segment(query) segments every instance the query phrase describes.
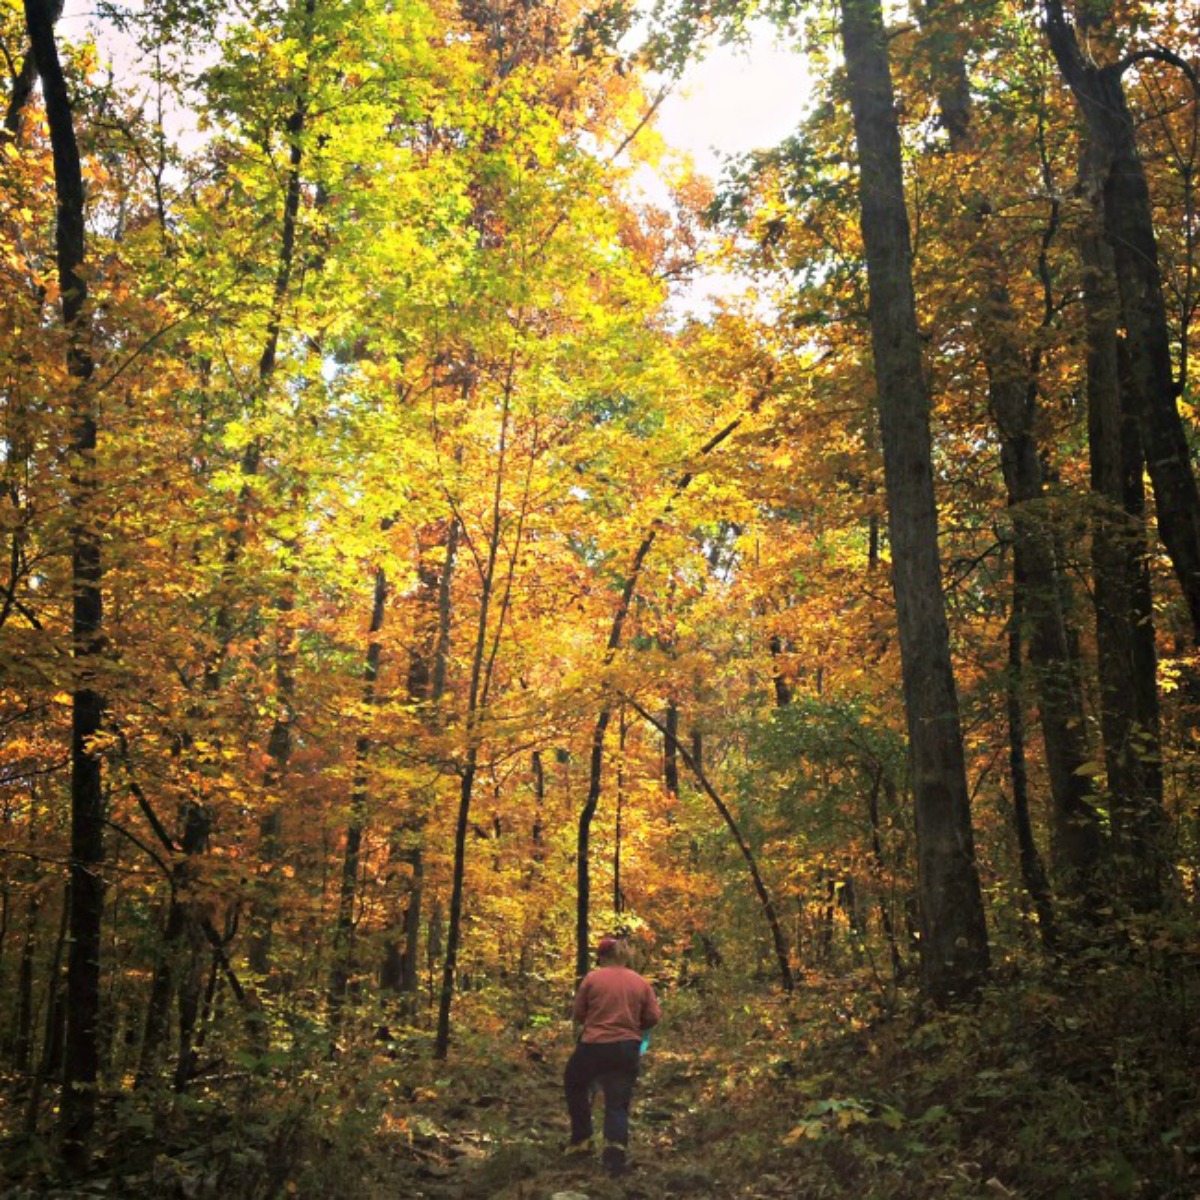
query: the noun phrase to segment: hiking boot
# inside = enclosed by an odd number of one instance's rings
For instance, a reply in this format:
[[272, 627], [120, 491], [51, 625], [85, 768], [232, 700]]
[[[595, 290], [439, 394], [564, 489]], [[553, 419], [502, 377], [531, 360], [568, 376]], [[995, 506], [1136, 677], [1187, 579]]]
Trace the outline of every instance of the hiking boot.
[[582, 1141], [574, 1143], [567, 1143], [563, 1148], [563, 1153], [565, 1157], [572, 1158], [588, 1157], [592, 1155], [595, 1149], [594, 1140], [591, 1136]]
[[602, 1163], [610, 1177], [617, 1177], [627, 1174], [630, 1169], [627, 1159], [627, 1151], [625, 1146], [618, 1143], [609, 1142], [604, 1145], [602, 1156]]

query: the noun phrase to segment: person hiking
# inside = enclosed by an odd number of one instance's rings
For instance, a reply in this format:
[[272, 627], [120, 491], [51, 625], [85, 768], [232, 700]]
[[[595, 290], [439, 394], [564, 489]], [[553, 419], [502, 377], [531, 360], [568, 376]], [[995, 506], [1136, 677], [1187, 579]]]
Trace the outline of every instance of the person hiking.
[[572, 1127], [568, 1154], [589, 1154], [593, 1147], [592, 1103], [593, 1085], [598, 1085], [605, 1096], [603, 1164], [612, 1176], [626, 1173], [628, 1167], [629, 1107], [638, 1072], [643, 1035], [661, 1019], [661, 1010], [650, 983], [629, 967], [629, 952], [624, 940], [606, 935], [597, 944], [597, 966], [583, 978], [574, 999], [572, 1017], [581, 1035], [564, 1071], [564, 1090]]

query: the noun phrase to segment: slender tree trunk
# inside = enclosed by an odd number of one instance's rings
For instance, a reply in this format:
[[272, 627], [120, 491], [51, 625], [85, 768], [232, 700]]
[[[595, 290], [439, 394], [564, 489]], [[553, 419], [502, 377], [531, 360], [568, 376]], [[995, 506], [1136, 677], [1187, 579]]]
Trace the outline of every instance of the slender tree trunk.
[[[410, 702], [429, 705], [431, 722], [436, 722], [436, 711], [445, 693], [450, 644], [453, 586], [459, 539], [459, 522], [453, 517], [437, 527], [438, 542], [443, 548], [442, 564], [437, 570], [424, 570], [425, 557], [423, 553], [418, 568], [422, 592], [429, 595], [428, 612], [418, 603], [418, 625], [429, 624], [431, 633], [413, 653], [408, 674], [407, 687]], [[424, 812], [417, 812], [403, 822], [399, 834], [398, 859], [409, 867], [409, 879], [401, 921], [403, 947], [389, 939], [385, 951], [389, 965], [386, 974], [396, 990], [409, 997], [409, 1004], [414, 1006], [419, 984], [419, 947], [424, 887], [424, 833], [426, 820]]]
[[13, 1041], [13, 1067], [18, 1073], [28, 1071], [32, 1062], [33, 1040], [33, 1001], [34, 967], [38, 941], [37, 935], [41, 900], [37, 890], [32, 890], [29, 896], [25, 922], [25, 934], [18, 968], [17, 995]]
[[[59, 926], [47, 986], [47, 1006], [42, 1051], [33, 1079], [25, 1115], [24, 1130], [30, 1134], [36, 1133], [44, 1088], [49, 1077], [63, 1066], [63, 1052], [66, 1039], [63, 1028], [67, 1015], [64, 1011], [64, 990], [69, 991], [70, 985], [69, 972], [65, 990], [62, 978], [62, 962], [71, 924], [71, 883], [69, 879], [64, 892]], [[64, 1072], [64, 1088], [68, 1075]]]
[[1010, 777], [1013, 791], [1014, 819], [1022, 881], [1033, 904], [1044, 946], [1051, 949], [1057, 941], [1052, 896], [1042, 859], [1037, 847], [1031, 820], [1025, 747], [1025, 721], [1021, 690], [1023, 605], [1026, 589], [1014, 561], [1013, 599], [1009, 628], [1006, 696], [1008, 720]]
[[[602, 786], [605, 735], [612, 716], [612, 698], [605, 693], [594, 724], [590, 744], [588, 786], [578, 825], [576, 863], [577, 875], [576, 930], [576, 976], [581, 979], [587, 972], [590, 961], [590, 830], [599, 802]], [[623, 632], [641, 577], [642, 570], [660, 531], [695, 477], [696, 472], [689, 470], [679, 476], [661, 514], [655, 518], [635, 552], [612, 622], [602, 661], [605, 671], [611, 665], [622, 643]], [[729, 422], [700, 447], [697, 458], [702, 459], [713, 452], [740, 428], [746, 416], [756, 413], [769, 392], [769, 379], [755, 396], [745, 412]]]
[[[12, 907], [12, 894], [7, 876], [0, 885], [0, 995], [4, 995], [8, 960], [10, 919]], [[0, 1042], [0, 1047], [4, 1046], [4, 1042]]]
[[71, 1172], [84, 1173], [89, 1161], [97, 1085], [101, 942], [104, 906], [105, 813], [100, 759], [92, 747], [101, 730], [105, 702], [95, 677], [103, 646], [102, 565], [96, 470], [97, 412], [90, 385], [94, 366], [85, 274], [85, 199], [80, 158], [66, 80], [60, 63], [54, 27], [58, 10], [53, 0], [25, 0], [26, 24], [42, 87], [53, 154], [57, 206], [56, 253], [62, 320], [68, 337], [67, 368], [73, 385], [71, 459], [73, 604], [72, 609], [72, 649], [75, 671], [72, 699], [71, 770], [71, 903], [68, 972], [67, 1062], [59, 1116], [64, 1160]]
[[[371, 739], [365, 732], [356, 741], [351, 803], [351, 820], [346, 832], [337, 921], [335, 929], [332, 966], [328, 991], [332, 1023], [336, 1030], [353, 968], [354, 913], [360, 869], [360, 855], [368, 795], [367, 786], [367, 770]], [[388, 589], [387, 577], [382, 567], [377, 567], [375, 572], [372, 613], [369, 625], [368, 646], [363, 675], [363, 700], [368, 712], [376, 703], [379, 668], [382, 652], [380, 636], [385, 617]]]
[[676, 748], [679, 729], [679, 710], [675, 697], [668, 698], [664, 723], [665, 732], [663, 742], [663, 779], [666, 790], [670, 796], [677, 798], [679, 794], [679, 781], [678, 758]]
[[891, 906], [882, 886], [886, 873], [886, 862], [883, 850], [879, 804], [879, 799], [884, 777], [884, 766], [878, 765], [874, 772], [868, 796], [868, 815], [871, 828], [872, 852], [877, 877], [880, 883], [879, 907], [881, 924], [888, 947], [894, 981], [899, 981], [905, 972], [896, 934]]
[[[1104, 844], [1091, 776], [1085, 768], [1091, 757], [1087, 741], [1082, 682], [1067, 623], [1066, 582], [1056, 544], [1055, 530], [1047, 513], [1041, 462], [1035, 432], [1041, 354], [1035, 349], [1028, 360], [1019, 342], [1016, 317], [1005, 280], [1001, 254], [985, 217], [975, 251], [988, 277], [988, 292], [978, 317], [989, 384], [989, 400], [1001, 442], [1001, 462], [1012, 524], [1014, 587], [1023, 591], [1016, 606], [1030, 625], [1029, 658], [1038, 697], [1052, 801], [1052, 854], [1063, 893], [1082, 901], [1094, 894]], [[1057, 226], [1056, 207], [1043, 236], [1043, 257]], [[1046, 294], [1047, 322], [1053, 314], [1053, 296]]]
[[[285, 780], [291, 756], [295, 701], [295, 644], [290, 622], [294, 608], [297, 571], [295, 544], [285, 546], [289, 560], [286, 585], [275, 601], [281, 631], [275, 654], [276, 701], [262, 783], [266, 799], [259, 825], [260, 870], [251, 907], [250, 967], [256, 974], [269, 974], [273, 923], [276, 915], [278, 887], [275, 871], [282, 852], [282, 802], [277, 794]], [[304, 181], [302, 172], [311, 101], [307, 77], [298, 89], [284, 128], [288, 149], [278, 255], [270, 309], [257, 372], [257, 397], [259, 402], [268, 395], [274, 379], [287, 304], [295, 271]], [[225, 548], [222, 571], [223, 583], [231, 584], [251, 523], [256, 494], [248, 481], [259, 474], [263, 450], [262, 438], [254, 436], [244, 450], [240, 469], [245, 480]], [[216, 648], [205, 667], [205, 690], [211, 695], [217, 694], [234, 629], [231, 602], [223, 597], [215, 617]], [[306, 48], [311, 44], [317, 0], [303, 0], [303, 38]]]
[[[462, 771], [455, 840], [453, 876], [434, 1057], [440, 1060], [448, 1055], [451, 1013], [462, 924], [467, 830], [483, 731], [483, 715], [488, 702], [497, 656], [511, 600], [513, 580], [529, 508], [535, 451], [531, 445], [516, 527], [512, 533], [506, 575], [499, 597], [496, 593], [502, 546], [503, 520], [502, 503], [509, 444], [515, 362], [510, 359], [505, 389], [490, 526], [483, 568], [465, 726], [467, 749]], [[491, 629], [491, 607], [498, 601], [497, 617]]]
[[184, 829], [179, 844], [180, 858], [172, 868], [171, 891], [167, 916], [149, 998], [135, 1088], [149, 1086], [156, 1078], [170, 1022], [170, 1005], [177, 988], [180, 1007], [180, 1057], [174, 1077], [187, 1081], [186, 1068], [181, 1066], [191, 1034], [187, 1019], [193, 1001], [188, 991], [197, 966], [191, 959], [199, 940], [199, 919], [192, 890], [197, 879], [196, 857], [206, 850], [211, 824], [207, 809], [199, 803], [189, 803], [184, 809]]
[[279, 885], [275, 875], [282, 852], [282, 799], [278, 794], [286, 777], [292, 750], [292, 729], [295, 717], [295, 674], [297, 655], [296, 635], [293, 626], [297, 581], [294, 560], [295, 546], [287, 548], [294, 561], [288, 570], [288, 580], [275, 602], [279, 628], [275, 652], [275, 713], [267, 746], [267, 763], [262, 774], [266, 808], [259, 824], [259, 879], [251, 915], [248, 957], [251, 971], [264, 976], [270, 972], [274, 920], [277, 915]]
[[961, 732], [940, 576], [929, 420], [931, 401], [922, 366], [911, 271], [911, 250], [898, 129], [882, 13], [878, 0], [842, 0], [842, 32], [859, 160], [862, 229], [868, 269], [871, 324], [889, 513], [889, 529], [917, 821], [923, 992], [939, 1005], [975, 993], [987, 972], [989, 954], [982, 898], [976, 867]]
[[[789, 962], [786, 941], [776, 908], [759, 870], [752, 850], [742, 833], [731, 811], [706, 776], [701, 765], [690, 751], [674, 738], [678, 753], [701, 787], [717, 809], [747, 865], [753, 885], [771, 934], [781, 981], [786, 992], [794, 990], [794, 980]], [[633, 700], [629, 700], [630, 705], [645, 720], [666, 738], [667, 728]]]
[[[623, 822], [625, 799], [625, 756], [627, 729], [625, 710], [623, 705], [619, 712], [618, 727], [618, 754], [616, 788], [616, 805], [613, 859], [613, 912], [619, 915], [624, 910], [624, 896], [621, 881]], [[674, 760], [674, 745], [677, 739], [673, 731], [664, 741], [671, 743], [671, 753]], [[673, 794], [678, 795], [678, 778]], [[668, 706], [668, 717], [675, 708]], [[665, 728], [670, 729], [669, 723]]]

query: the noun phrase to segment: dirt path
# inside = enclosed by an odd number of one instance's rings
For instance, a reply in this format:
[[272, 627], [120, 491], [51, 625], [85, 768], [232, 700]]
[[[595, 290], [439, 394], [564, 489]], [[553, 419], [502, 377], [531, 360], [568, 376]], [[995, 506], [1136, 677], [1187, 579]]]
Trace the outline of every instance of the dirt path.
[[[568, 1200], [659, 1199], [669, 1197], [783, 1196], [782, 1192], [719, 1188], [712, 1164], [705, 1162], [704, 1139], [695, 1127], [704, 1091], [705, 1067], [685, 1058], [666, 1043], [654, 1046], [646, 1057], [632, 1109], [631, 1172], [621, 1180], [609, 1180], [597, 1159], [566, 1159], [561, 1151], [568, 1130], [561, 1088], [561, 1071], [570, 1047], [556, 1043], [528, 1062], [528, 1069], [516, 1075], [502, 1095], [484, 1093], [444, 1109], [445, 1124], [426, 1123], [412, 1130], [411, 1154], [400, 1167], [412, 1190], [398, 1193], [419, 1200]], [[602, 1101], [597, 1100], [596, 1123], [600, 1125]]]

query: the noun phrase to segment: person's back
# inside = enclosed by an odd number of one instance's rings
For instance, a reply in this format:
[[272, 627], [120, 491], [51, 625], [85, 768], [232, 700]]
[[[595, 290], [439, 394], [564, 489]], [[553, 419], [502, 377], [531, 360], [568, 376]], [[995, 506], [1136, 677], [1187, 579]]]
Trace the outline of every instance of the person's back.
[[591, 1086], [598, 1082], [605, 1095], [604, 1162], [613, 1175], [625, 1171], [629, 1106], [638, 1073], [642, 1034], [660, 1020], [661, 1011], [650, 983], [628, 967], [625, 946], [615, 938], [605, 937], [599, 943], [596, 968], [585, 976], [577, 991], [571, 1014], [583, 1033], [565, 1069], [564, 1086], [572, 1128], [569, 1152], [589, 1152], [592, 1139]]
[[573, 1017], [583, 1028], [582, 1041], [589, 1044], [618, 1042], [628, 1040], [640, 1041], [644, 1031], [656, 1024], [662, 1015], [652, 988], [645, 979], [627, 966], [617, 963], [600, 965], [586, 976], [579, 987], [574, 1004]]

